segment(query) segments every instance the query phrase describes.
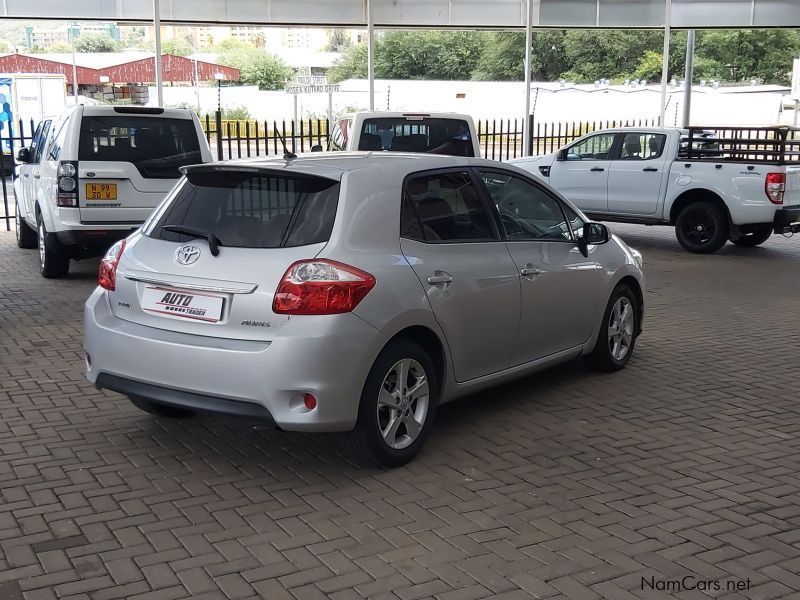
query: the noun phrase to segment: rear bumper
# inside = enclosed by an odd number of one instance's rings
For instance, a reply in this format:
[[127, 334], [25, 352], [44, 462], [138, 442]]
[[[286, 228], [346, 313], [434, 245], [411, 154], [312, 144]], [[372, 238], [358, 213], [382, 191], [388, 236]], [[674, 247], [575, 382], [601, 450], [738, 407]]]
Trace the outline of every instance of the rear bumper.
[[[371, 365], [379, 332], [352, 313], [316, 321], [290, 323], [297, 335], [277, 335], [270, 341], [233, 340], [182, 333], [143, 325], [118, 318], [112, 313], [107, 293], [99, 287], [87, 300], [84, 311], [85, 349], [87, 356], [87, 378], [99, 387], [157, 402], [204, 411], [271, 420], [283, 429], [298, 431], [347, 431], [354, 426], [366, 373]], [[303, 402], [305, 393], [313, 394], [317, 400], [316, 408], [308, 411]]]
[[796, 207], [783, 208], [776, 211], [773, 223], [774, 231], [777, 234], [792, 233], [800, 233], [800, 206], [794, 206]]
[[114, 243], [131, 235], [137, 229], [114, 229], [108, 230], [100, 228], [96, 229], [66, 230], [53, 233], [47, 243], [57, 246], [52, 249], [68, 255], [72, 258], [83, 258], [101, 255]]
[[102, 373], [97, 377], [96, 386], [100, 389], [106, 389], [129, 396], [139, 397], [163, 404], [190, 409], [200, 412], [211, 412], [274, 421], [269, 411], [261, 405], [248, 402], [232, 400], [145, 383], [106, 373]]

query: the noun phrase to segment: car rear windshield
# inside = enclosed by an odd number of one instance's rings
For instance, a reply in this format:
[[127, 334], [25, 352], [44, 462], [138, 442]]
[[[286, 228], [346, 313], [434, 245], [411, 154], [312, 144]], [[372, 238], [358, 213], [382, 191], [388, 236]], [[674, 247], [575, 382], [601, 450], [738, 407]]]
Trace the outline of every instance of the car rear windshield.
[[365, 119], [357, 150], [376, 151], [386, 150], [393, 151], [441, 154], [459, 156], [474, 156], [473, 144], [469, 126], [466, 120], [442, 118], [408, 117], [385, 117]]
[[177, 242], [184, 242], [197, 237], [167, 230], [163, 226], [183, 226], [214, 234], [222, 246], [253, 248], [273, 248], [309, 245], [328, 241], [332, 229], [338, 203], [339, 185], [337, 181], [319, 177], [225, 170], [211, 171], [190, 171], [185, 182], [160, 218], [146, 231], [152, 238]]
[[121, 115], [106, 116], [83, 116], [81, 126], [78, 159], [82, 161], [107, 161], [132, 163], [144, 178], [167, 179], [180, 177], [179, 167], [202, 162], [199, 140], [193, 121], [186, 119], [177, 119]]

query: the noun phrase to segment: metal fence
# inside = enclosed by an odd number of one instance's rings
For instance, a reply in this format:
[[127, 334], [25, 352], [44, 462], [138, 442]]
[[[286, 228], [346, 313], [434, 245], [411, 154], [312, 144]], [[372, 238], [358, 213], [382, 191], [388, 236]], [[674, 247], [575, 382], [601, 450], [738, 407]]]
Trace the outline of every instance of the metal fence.
[[[216, 158], [222, 160], [279, 155], [283, 153], [283, 139], [291, 152], [306, 152], [318, 145], [327, 150], [330, 122], [326, 119], [291, 121], [228, 121], [217, 115], [204, 117], [201, 121], [208, 141]], [[621, 126], [634, 126], [645, 127], [657, 125], [657, 119], [616, 121], [537, 122], [532, 115], [528, 155], [540, 155], [552, 152], [581, 136], [599, 129]], [[523, 119], [492, 119], [478, 121], [476, 126], [482, 157], [500, 161], [523, 156]], [[0, 172], [2, 176], [3, 212], [0, 218], [5, 220], [6, 230], [10, 230], [15, 208], [12, 185], [16, 151], [20, 148], [28, 145], [35, 130], [35, 122], [25, 123], [20, 121], [6, 129], [0, 130]]]
[[[206, 116], [203, 124], [209, 143], [220, 160], [283, 154], [281, 138], [285, 139], [288, 148], [294, 152], [310, 151], [315, 144], [327, 149], [329, 125], [328, 119], [294, 121], [224, 121]], [[599, 129], [621, 126], [649, 127], [658, 125], [658, 119], [555, 122], [537, 122], [531, 117], [531, 137], [528, 150], [528, 155], [540, 155], [552, 152], [583, 135]], [[477, 121], [476, 127], [482, 157], [500, 161], [523, 156], [523, 119], [493, 119]]]
[[15, 216], [15, 211], [13, 191], [13, 182], [16, 152], [20, 148], [27, 146], [32, 138], [36, 125], [33, 120], [27, 123], [20, 120], [14, 122], [6, 122], [4, 127], [0, 131], [0, 183], [3, 197], [1, 218], [5, 220], [6, 231], [10, 231], [10, 222]]

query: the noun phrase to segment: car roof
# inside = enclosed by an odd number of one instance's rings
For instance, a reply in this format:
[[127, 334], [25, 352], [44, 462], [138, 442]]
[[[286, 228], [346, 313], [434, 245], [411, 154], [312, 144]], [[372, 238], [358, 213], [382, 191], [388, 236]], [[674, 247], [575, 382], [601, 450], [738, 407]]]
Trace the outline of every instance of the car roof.
[[192, 119], [190, 110], [183, 108], [153, 108], [136, 106], [120, 105], [81, 105], [83, 116], [117, 116], [124, 117], [129, 116], [155, 118]]
[[456, 168], [479, 167], [506, 168], [508, 166], [488, 159], [419, 153], [356, 151], [350, 152], [326, 152], [299, 154], [296, 158], [286, 159], [281, 156], [233, 160], [208, 164], [194, 167], [200, 169], [236, 170], [242, 168], [286, 171], [301, 174], [314, 175], [339, 180], [345, 173], [375, 168], [395, 169], [400, 172], [409, 173], [440, 168]]
[[349, 117], [376, 118], [406, 118], [410, 117], [427, 118], [453, 119], [458, 120], [471, 120], [470, 116], [462, 113], [442, 112], [416, 111], [359, 111], [361, 112], [350, 113], [344, 116]]
[[643, 127], [629, 126], [624, 127], [604, 128], [589, 132], [585, 135], [590, 135], [600, 133], [624, 133], [635, 132], [658, 133], [664, 133], [674, 131], [683, 131], [678, 127], [641, 126]]

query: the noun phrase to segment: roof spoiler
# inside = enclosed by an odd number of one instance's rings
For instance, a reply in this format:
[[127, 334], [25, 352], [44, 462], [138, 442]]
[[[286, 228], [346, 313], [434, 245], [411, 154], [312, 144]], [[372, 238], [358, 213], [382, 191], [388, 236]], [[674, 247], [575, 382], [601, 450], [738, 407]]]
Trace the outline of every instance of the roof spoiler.
[[128, 106], [115, 106], [114, 111], [118, 113], [129, 114], [164, 114], [164, 108], [158, 107], [150, 107]]

